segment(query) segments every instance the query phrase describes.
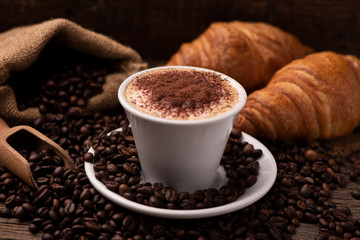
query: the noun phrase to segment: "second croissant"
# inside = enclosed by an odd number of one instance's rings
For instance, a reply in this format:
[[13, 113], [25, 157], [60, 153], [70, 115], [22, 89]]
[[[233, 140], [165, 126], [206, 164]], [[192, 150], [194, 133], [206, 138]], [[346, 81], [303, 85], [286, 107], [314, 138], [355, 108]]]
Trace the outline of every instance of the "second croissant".
[[321, 52], [309, 55], [302, 59], [295, 60], [278, 71], [265, 88], [254, 92], [248, 96], [247, 102], [235, 122], [236, 127], [256, 137], [273, 140], [314, 139], [331, 139], [343, 136], [352, 132], [360, 123], [360, 61], [356, 56], [338, 54], [331, 52]]

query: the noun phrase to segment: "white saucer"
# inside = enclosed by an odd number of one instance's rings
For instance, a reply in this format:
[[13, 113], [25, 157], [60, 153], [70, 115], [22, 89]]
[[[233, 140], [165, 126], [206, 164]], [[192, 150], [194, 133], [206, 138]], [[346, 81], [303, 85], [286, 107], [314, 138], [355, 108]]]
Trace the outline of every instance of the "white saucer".
[[[92, 184], [95, 189], [108, 199], [121, 206], [130, 210], [140, 213], [157, 217], [177, 219], [192, 219], [210, 217], [221, 215], [239, 210], [248, 206], [263, 197], [271, 188], [275, 181], [277, 173], [277, 166], [274, 158], [268, 149], [259, 141], [246, 133], [242, 133], [242, 140], [252, 144], [255, 149], [262, 149], [263, 155], [258, 160], [260, 166], [257, 181], [252, 187], [246, 189], [243, 195], [233, 202], [224, 205], [211, 208], [188, 210], [176, 210], [159, 208], [147, 206], [127, 199], [114, 192], [110, 191], [106, 186], [95, 177], [95, 172], [92, 163], [85, 162], [85, 171], [91, 184]], [[88, 150], [93, 153], [93, 149]]]

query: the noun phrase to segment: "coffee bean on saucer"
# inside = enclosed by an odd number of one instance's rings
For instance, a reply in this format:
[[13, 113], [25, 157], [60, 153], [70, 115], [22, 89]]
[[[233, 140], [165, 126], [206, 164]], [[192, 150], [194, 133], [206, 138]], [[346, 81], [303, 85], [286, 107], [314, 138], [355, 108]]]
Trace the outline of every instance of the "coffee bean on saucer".
[[[140, 163], [138, 160], [136, 151], [128, 151], [133, 148], [133, 138], [124, 133], [111, 134], [111, 136], [104, 135], [93, 141], [92, 145], [95, 151], [94, 160], [95, 175], [99, 180], [103, 182], [108, 189], [130, 200], [134, 200], [139, 203], [156, 207], [167, 207], [173, 209], [182, 209], [203, 208], [217, 206], [234, 201], [245, 192], [245, 188], [250, 187], [256, 183], [259, 166], [257, 159], [262, 156], [262, 151], [254, 148], [251, 144], [241, 142], [236, 139], [234, 133], [228, 144], [234, 152], [228, 152], [232, 154], [236, 151], [237, 159], [243, 159], [236, 162], [237, 169], [228, 165], [234, 163], [234, 160], [227, 159], [226, 152], [223, 161], [226, 162], [225, 168], [229, 179], [230, 179], [228, 188], [229, 192], [225, 198], [216, 198], [217, 195], [224, 194], [217, 191], [205, 198], [202, 191], [197, 191], [193, 194], [188, 194], [190, 198], [182, 199], [178, 192], [170, 187], [163, 188], [159, 183], [152, 184], [146, 183], [139, 183], [140, 179]], [[103, 164], [97, 164], [104, 160]], [[216, 205], [212, 202], [216, 199]], [[110, 151], [110, 146], [114, 146]]]
[[83, 157], [84, 161], [88, 162], [92, 162], [94, 158], [94, 155], [92, 153], [86, 152], [88, 153], [85, 153]]

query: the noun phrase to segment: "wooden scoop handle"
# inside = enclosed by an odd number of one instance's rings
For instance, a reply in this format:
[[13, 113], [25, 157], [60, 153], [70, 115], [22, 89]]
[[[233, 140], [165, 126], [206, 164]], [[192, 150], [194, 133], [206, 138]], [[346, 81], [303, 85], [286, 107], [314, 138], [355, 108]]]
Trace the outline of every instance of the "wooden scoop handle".
[[44, 135], [35, 129], [31, 127], [22, 125], [9, 128], [5, 121], [0, 118], [0, 162], [9, 170], [31, 186], [37, 190], [37, 185], [34, 179], [30, 168], [27, 160], [12, 146], [15, 141], [19, 143], [24, 138], [31, 136], [30, 140], [37, 143], [33, 144], [35, 148], [39, 147], [41, 149], [50, 149], [54, 151], [56, 155], [63, 159], [65, 167], [71, 169], [75, 169], [74, 164], [72, 160], [65, 150], [60, 147], [60, 146]]
[[5, 121], [0, 117], [0, 134], [5, 130], [9, 129], [9, 127]]
[[0, 117], [0, 161], [6, 168], [32, 187], [37, 189], [37, 185], [32, 175], [31, 170], [28, 163], [26, 159], [11, 146], [7, 141], [7, 140], [12, 134], [16, 133], [16, 129], [9, 128], [5, 121]]

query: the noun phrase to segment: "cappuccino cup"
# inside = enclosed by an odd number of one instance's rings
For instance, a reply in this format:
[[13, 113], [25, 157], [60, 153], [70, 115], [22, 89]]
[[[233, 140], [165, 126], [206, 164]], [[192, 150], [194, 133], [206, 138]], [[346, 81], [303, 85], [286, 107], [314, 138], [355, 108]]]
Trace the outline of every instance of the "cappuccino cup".
[[154, 183], [158, 182], [174, 188], [179, 192], [186, 191], [191, 193], [197, 190], [213, 187], [215, 182], [223, 153], [232, 128], [238, 114], [246, 103], [247, 96], [243, 87], [235, 80], [221, 73], [211, 70], [202, 68], [185, 66], [168, 66], [148, 69], [134, 74], [127, 78], [120, 86], [118, 92], [118, 98], [128, 117], [138, 153], [142, 172], [142, 181]]

